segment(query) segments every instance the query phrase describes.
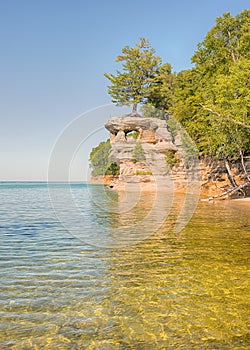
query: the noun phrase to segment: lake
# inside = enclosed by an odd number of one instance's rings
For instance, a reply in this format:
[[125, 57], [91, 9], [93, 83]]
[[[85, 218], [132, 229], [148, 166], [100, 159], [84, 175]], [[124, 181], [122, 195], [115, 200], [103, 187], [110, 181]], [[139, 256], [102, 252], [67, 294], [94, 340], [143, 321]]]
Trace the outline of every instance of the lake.
[[124, 349], [148, 350], [161, 349], [250, 349], [249, 324], [249, 260], [250, 206], [231, 201], [222, 201], [218, 203], [199, 202], [197, 207], [191, 195], [186, 201], [188, 208], [183, 215], [183, 197], [162, 193], [158, 199], [151, 193], [122, 195], [105, 190], [102, 186], [88, 186], [84, 184], [51, 184], [48, 189], [46, 183], [0, 183], [0, 270], [1, 274], [0, 293], [0, 349], [99, 349], [103, 350]]

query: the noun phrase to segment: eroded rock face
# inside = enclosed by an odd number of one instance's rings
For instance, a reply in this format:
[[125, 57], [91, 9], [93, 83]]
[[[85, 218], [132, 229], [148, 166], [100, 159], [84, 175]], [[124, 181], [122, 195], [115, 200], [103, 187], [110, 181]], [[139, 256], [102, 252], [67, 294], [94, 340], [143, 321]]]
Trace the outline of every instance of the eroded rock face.
[[[159, 190], [174, 191], [178, 193], [198, 193], [201, 185], [201, 195], [206, 196], [219, 194], [230, 187], [226, 169], [220, 161], [216, 162], [203, 159], [199, 160], [198, 154], [191, 156], [189, 153], [193, 146], [189, 148], [184, 141], [180, 129], [175, 135], [174, 139], [167, 127], [167, 122], [163, 120], [129, 115], [131, 116], [116, 117], [109, 119], [105, 126], [110, 131], [110, 140], [111, 148], [109, 156], [110, 160], [116, 162], [120, 167], [120, 174], [117, 176], [105, 176], [104, 179], [100, 179], [98, 183], [104, 183], [115, 190], [125, 190], [133, 188], [138, 189], [138, 184], [142, 190]], [[242, 171], [242, 167], [240, 161], [231, 169], [235, 176], [236, 182], [240, 184], [246, 180], [245, 175]], [[144, 159], [135, 159], [135, 149], [138, 142], [144, 155]], [[249, 173], [250, 169], [250, 153], [248, 159], [245, 160], [245, 164]], [[250, 191], [250, 188], [246, 188], [245, 191]], [[194, 189], [196, 185], [198, 190]]]
[[149, 143], [165, 142], [169, 142], [169, 147], [176, 151], [172, 142], [172, 137], [170, 133], [167, 129], [166, 121], [154, 118], [147, 118], [132, 116], [125, 116], [123, 117], [114, 117], [109, 119], [105, 125], [106, 129], [110, 131], [110, 138], [111, 142], [121, 141], [126, 141], [127, 136], [130, 132], [135, 131], [139, 133], [138, 137], [138, 141]]
[[156, 130], [158, 127], [158, 121], [162, 123], [162, 120], [157, 120], [153, 118], [146, 118], [134, 116], [124, 116], [122, 117], [114, 117], [109, 119], [105, 125], [105, 126], [112, 134], [116, 134], [121, 130], [125, 132], [129, 132], [133, 130], [138, 130], [136, 131], [145, 130]]
[[[166, 121], [153, 118], [147, 118], [132, 116], [126, 116], [122, 117], [116, 117], [109, 119], [105, 126], [110, 132], [111, 151], [110, 152], [110, 160], [116, 162], [120, 167], [120, 179], [123, 181], [131, 182], [133, 176], [133, 181], [140, 182], [149, 181], [149, 177], [153, 175], [165, 175], [167, 166], [166, 161], [165, 151], [168, 150], [174, 153], [178, 150], [177, 149], [173, 142], [172, 135], [168, 130]], [[145, 161], [137, 161], [134, 156], [134, 150], [137, 143], [140, 143], [144, 153]], [[135, 131], [134, 135], [130, 134]]]

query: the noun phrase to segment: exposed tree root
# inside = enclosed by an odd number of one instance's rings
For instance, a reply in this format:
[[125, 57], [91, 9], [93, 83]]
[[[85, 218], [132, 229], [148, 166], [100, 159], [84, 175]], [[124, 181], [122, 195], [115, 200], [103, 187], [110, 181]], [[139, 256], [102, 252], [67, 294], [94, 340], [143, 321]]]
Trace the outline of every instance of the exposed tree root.
[[235, 187], [230, 188], [229, 190], [225, 191], [222, 193], [218, 195], [213, 196], [206, 199], [206, 201], [210, 201], [216, 199], [225, 199], [226, 197], [228, 198], [233, 194], [236, 192], [241, 191], [241, 190], [249, 185], [250, 185], [250, 181], [249, 180], [244, 183]]

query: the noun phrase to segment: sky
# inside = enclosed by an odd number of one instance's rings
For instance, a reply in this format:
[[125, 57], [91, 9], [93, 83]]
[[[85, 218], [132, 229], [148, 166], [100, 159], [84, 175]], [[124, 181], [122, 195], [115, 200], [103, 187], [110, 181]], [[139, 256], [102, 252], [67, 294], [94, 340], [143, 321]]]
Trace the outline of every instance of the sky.
[[[0, 123], [0, 181], [47, 181], [48, 174], [53, 167], [53, 176], [48, 176], [52, 180], [68, 181], [70, 172], [70, 181], [79, 181], [86, 180], [89, 171], [88, 162], [89, 152], [102, 140], [109, 137], [103, 126], [110, 116], [119, 115], [122, 111], [111, 105], [111, 98], [107, 92], [108, 80], [103, 76], [105, 72], [114, 73], [118, 67], [114, 60], [124, 46], [134, 46], [140, 37], [146, 37], [163, 62], [169, 62], [175, 72], [192, 67], [190, 60], [199, 42], [203, 41], [206, 34], [213, 26], [217, 17], [226, 12], [236, 15], [244, 9], [249, 9], [249, 0], [159, 0], [155, 2], [151, 0], [32, 0], [0, 0]], [[67, 145], [72, 152], [67, 156], [73, 158], [68, 172], [63, 172], [54, 156], [59, 154], [62, 160], [67, 152]], [[61, 167], [68, 165], [62, 161]], [[63, 145], [59, 151], [58, 144]]]

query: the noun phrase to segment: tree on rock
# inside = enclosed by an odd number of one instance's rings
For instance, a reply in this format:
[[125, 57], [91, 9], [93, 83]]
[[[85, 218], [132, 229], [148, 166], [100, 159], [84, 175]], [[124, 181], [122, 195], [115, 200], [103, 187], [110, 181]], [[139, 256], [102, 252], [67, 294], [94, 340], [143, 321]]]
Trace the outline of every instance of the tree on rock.
[[154, 86], [158, 83], [157, 78], [160, 66], [161, 66], [161, 58], [155, 55], [155, 50], [150, 45], [147, 39], [141, 38], [139, 43], [134, 47], [125, 46], [122, 50], [122, 54], [117, 56], [116, 62], [122, 62], [123, 73], [117, 70], [116, 75], [105, 73], [104, 75], [110, 80], [111, 84], [108, 88], [108, 92], [112, 97], [112, 102], [122, 105], [133, 105], [132, 114], [136, 114], [138, 104], [147, 102], [149, 97], [152, 92]]

